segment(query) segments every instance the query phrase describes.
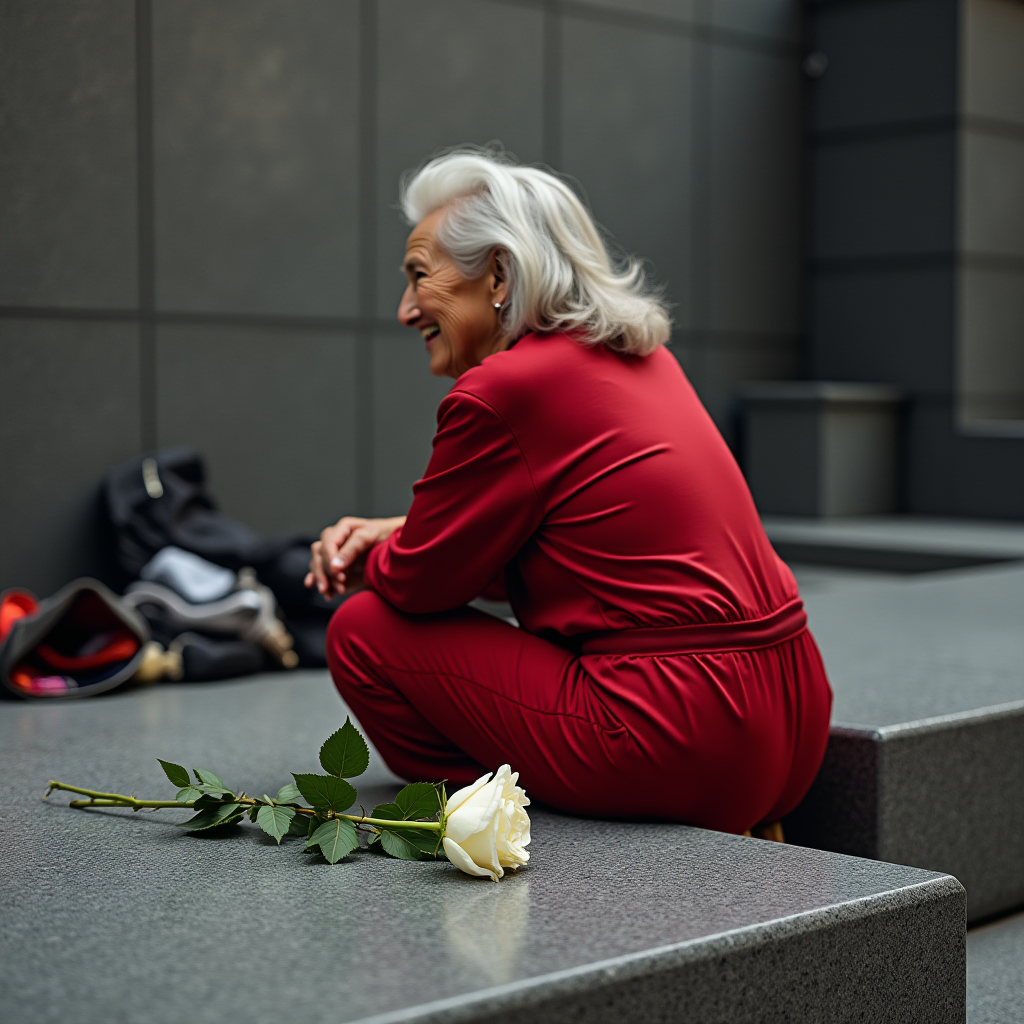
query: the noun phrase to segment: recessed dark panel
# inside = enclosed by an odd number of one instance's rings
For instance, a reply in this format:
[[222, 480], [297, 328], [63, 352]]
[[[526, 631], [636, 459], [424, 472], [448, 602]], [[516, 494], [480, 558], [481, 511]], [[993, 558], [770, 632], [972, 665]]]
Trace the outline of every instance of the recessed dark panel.
[[963, 102], [965, 113], [1007, 121], [1024, 128], [1024, 5], [1006, 0], [967, 0], [963, 4], [963, 28], [965, 41], [962, 76]]
[[211, 490], [224, 512], [265, 535], [319, 530], [354, 510], [355, 440], [353, 340], [348, 333], [221, 327], [160, 327], [157, 339], [158, 440], [161, 445], [188, 444], [198, 449], [206, 459]]
[[[960, 137], [961, 166], [960, 177], [961, 244], [968, 253], [1010, 257], [1024, 267], [1024, 127], [1017, 138], [964, 130]], [[1024, 39], [1022, 39], [1021, 59], [1024, 64]]]
[[798, 58], [723, 46], [711, 47], [712, 75], [710, 86], [710, 173], [707, 194], [698, 201], [710, 204], [710, 327], [716, 330], [797, 333], [800, 321], [801, 223], [801, 176], [802, 142], [800, 115], [801, 78]]
[[118, 308], [135, 306], [137, 300], [136, 237], [136, 133], [134, 5], [128, 0], [49, 0], [45, 3], [3, 3], [0, 13], [0, 305]]
[[801, 3], [797, 0], [711, 0], [712, 10], [712, 24], [717, 27], [797, 44], [801, 34]]
[[0, 324], [0, 434], [3, 463], [0, 503], [3, 542], [0, 546], [0, 590], [14, 586], [27, 587], [44, 597], [78, 575], [105, 574], [96, 513], [99, 484], [110, 469], [137, 454], [140, 444], [138, 336], [136, 325], [101, 322], [77, 323], [65, 320], [1, 319]]
[[958, 6], [957, 0], [888, 0], [872, 3], [821, 3], [808, 6], [808, 46], [827, 55], [828, 65], [825, 75], [809, 84], [811, 129], [822, 130], [884, 125], [938, 117], [953, 117], [957, 104]]
[[869, 140], [818, 147], [812, 151], [811, 165], [813, 208], [812, 256], [822, 258], [949, 252], [954, 248], [956, 231], [956, 137], [951, 130], [933, 134], [914, 134], [897, 138]]
[[157, 0], [153, 18], [156, 191], [157, 301], [160, 309], [271, 314], [355, 315], [357, 290], [357, 154], [358, 57], [355, 0], [226, 0], [213, 4], [197, 0]]
[[811, 318], [811, 376], [816, 379], [892, 383], [913, 393], [948, 393], [953, 385], [954, 361], [954, 272], [952, 268], [933, 269], [887, 269], [813, 273], [810, 280]]
[[400, 269], [408, 228], [397, 209], [400, 176], [442, 148], [469, 143], [480, 145], [497, 140], [523, 161], [539, 161], [543, 156], [542, 50], [543, 13], [540, 9], [474, 0], [433, 0], [428, 4], [405, 0], [383, 0], [378, 5], [378, 183], [377, 187], [378, 261], [377, 305], [380, 316], [393, 317], [404, 286]]
[[692, 45], [689, 39], [567, 17], [563, 30], [562, 95], [563, 169], [578, 180], [597, 220], [609, 231], [618, 247], [647, 261], [655, 281], [666, 286], [676, 324], [688, 327], [691, 316], [690, 262], [692, 134]]
[[373, 354], [374, 366], [373, 425], [375, 488], [373, 514], [387, 516], [406, 514], [412, 499], [412, 484], [422, 476], [430, 457], [435, 430], [437, 407], [452, 385], [451, 379], [433, 377], [428, 370], [428, 357], [418, 332], [397, 327], [393, 330], [381, 329], [375, 333]]

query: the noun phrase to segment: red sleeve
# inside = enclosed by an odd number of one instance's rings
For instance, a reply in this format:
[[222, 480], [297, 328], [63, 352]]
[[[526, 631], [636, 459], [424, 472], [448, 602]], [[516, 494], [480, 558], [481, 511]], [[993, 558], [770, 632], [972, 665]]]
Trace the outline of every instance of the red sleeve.
[[455, 608], [481, 595], [541, 524], [541, 507], [528, 466], [516, 440], [500, 416], [482, 400], [463, 392], [451, 392], [440, 405], [432, 455], [424, 477], [413, 486], [414, 498], [403, 529], [371, 550], [364, 575], [368, 585], [398, 609], [412, 613], [436, 612]]

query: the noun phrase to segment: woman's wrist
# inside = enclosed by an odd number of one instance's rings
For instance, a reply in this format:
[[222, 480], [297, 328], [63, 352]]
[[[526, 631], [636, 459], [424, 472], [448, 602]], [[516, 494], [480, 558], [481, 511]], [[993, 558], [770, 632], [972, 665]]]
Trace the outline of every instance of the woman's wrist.
[[397, 530], [403, 527], [406, 521], [407, 516], [398, 516], [383, 520], [383, 528], [378, 540], [384, 541], [389, 537]]

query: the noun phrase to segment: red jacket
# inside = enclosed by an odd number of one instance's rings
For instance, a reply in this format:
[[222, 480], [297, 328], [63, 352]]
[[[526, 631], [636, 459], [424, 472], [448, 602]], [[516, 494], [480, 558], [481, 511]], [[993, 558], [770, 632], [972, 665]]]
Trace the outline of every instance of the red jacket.
[[524, 628], [553, 639], [586, 632], [760, 618], [797, 597], [796, 581], [769, 545], [740, 469], [675, 359], [663, 347], [648, 357], [630, 357], [558, 334], [527, 336], [462, 375], [439, 407], [432, 455], [424, 477], [414, 485], [414, 498], [405, 527], [370, 552], [366, 574], [368, 585], [401, 611], [421, 613], [449, 610], [480, 596], [503, 571], [508, 598]]

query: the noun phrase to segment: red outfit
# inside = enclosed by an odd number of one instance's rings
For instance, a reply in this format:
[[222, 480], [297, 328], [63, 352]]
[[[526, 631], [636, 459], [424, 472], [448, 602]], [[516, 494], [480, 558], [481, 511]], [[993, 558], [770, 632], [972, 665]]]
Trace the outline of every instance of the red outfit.
[[[783, 816], [803, 797], [821, 763], [827, 741], [831, 694], [818, 650], [806, 626], [793, 577], [769, 545], [739, 468], [674, 358], [664, 348], [647, 357], [623, 356], [565, 335], [529, 335], [462, 375], [439, 407], [433, 454], [402, 529], [369, 552], [365, 591], [344, 602], [332, 621], [327, 653], [336, 685], [391, 768], [402, 777], [465, 783], [508, 761], [531, 796], [566, 811], [593, 815], [665, 819], [735, 832]], [[497, 596], [502, 584], [523, 629], [461, 606], [480, 595]]]

